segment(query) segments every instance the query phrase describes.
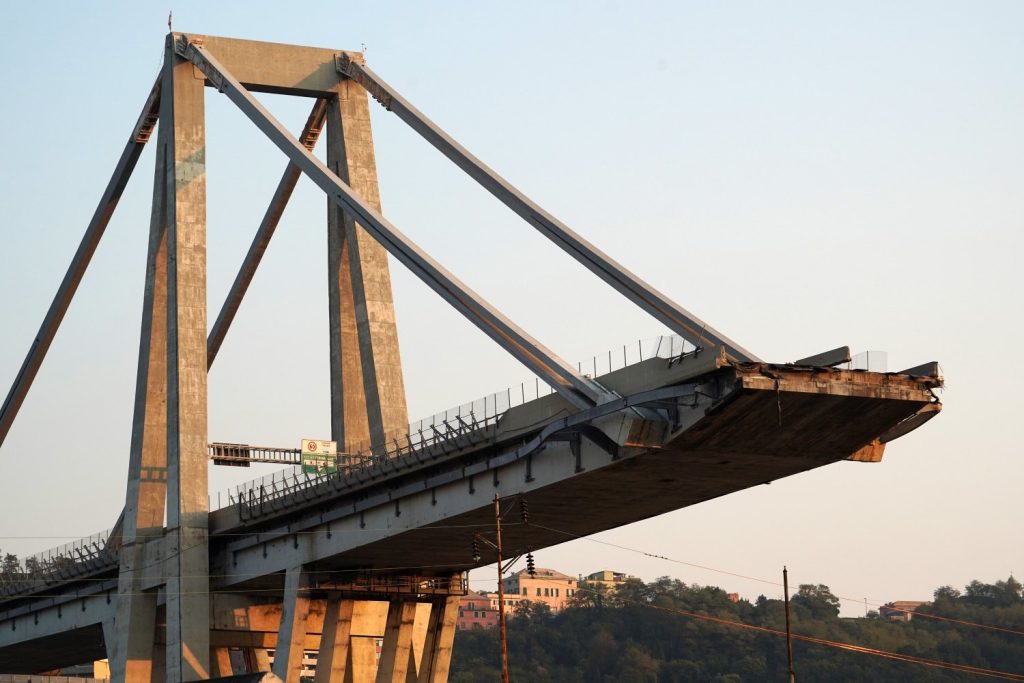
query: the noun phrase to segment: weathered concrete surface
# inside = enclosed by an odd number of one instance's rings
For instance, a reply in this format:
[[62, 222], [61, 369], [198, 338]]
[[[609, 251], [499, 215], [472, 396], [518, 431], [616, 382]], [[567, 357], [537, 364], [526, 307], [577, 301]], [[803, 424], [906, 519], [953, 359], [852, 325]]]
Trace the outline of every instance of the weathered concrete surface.
[[[352, 452], [405, 433], [408, 417], [395, 318], [387, 253], [384, 248], [353, 220], [354, 216], [328, 201], [329, 299], [330, 303], [332, 435], [347, 451]], [[376, 210], [380, 211], [380, 198], [366, 90], [347, 79], [338, 85], [335, 96], [329, 100], [327, 114], [327, 163], [330, 169], [349, 185]]]
[[[335, 579], [337, 571], [416, 565], [448, 568], [442, 575], [471, 567], [470, 547], [474, 531], [487, 532], [493, 527], [492, 494], [499, 489], [510, 506], [520, 494], [529, 501], [531, 524], [509, 526], [502, 539], [510, 555], [635, 521], [848, 458], [932, 402], [937, 380], [897, 374], [724, 363], [714, 355], [669, 366], [665, 360], [646, 362], [626, 376], [608, 376], [607, 384], [634, 391], [699, 382], [702, 392], [676, 401], [676, 427], [660, 427], [628, 411], [594, 421], [602, 433], [616, 435], [617, 452], [607, 452], [584, 433], [576, 456], [568, 435], [553, 438], [528, 458], [508, 458], [509, 451], [530, 437], [523, 415], [546, 414], [541, 426], [559, 416], [550, 396], [507, 413], [501, 440], [432, 460], [393, 463], [351, 490], [335, 490], [329, 497], [311, 500], [277, 514], [240, 523], [237, 508], [213, 513], [212, 573], [218, 589], [241, 590], [250, 585], [270, 600], [283, 587], [282, 572], [297, 561], [315, 569], [313, 582]], [[233, 628], [216, 616], [211, 637], [213, 646], [274, 647], [280, 608], [245, 606], [245, 617]], [[27, 631], [31, 613], [18, 617], [18, 632], [10, 633], [7, 612], [0, 612], [0, 669], [30, 648], [42, 656], [35, 643], [18, 642], [48, 637], [49, 630]], [[307, 624], [307, 647], [317, 648], [324, 606], [313, 601]], [[39, 629], [75, 626], [57, 620], [52, 608], [39, 613]], [[358, 660], [360, 644], [353, 637], [349, 656]], [[260, 609], [268, 611], [265, 627], [258, 624]], [[484, 546], [482, 563], [494, 561]]]
[[168, 126], [160, 126], [158, 134], [142, 322], [125, 510], [123, 520], [120, 558], [121, 568], [118, 590], [116, 623], [123, 625], [116, 639], [109, 639], [109, 659], [114, 680], [139, 681], [154, 681], [151, 658], [157, 606], [155, 593], [141, 590], [146, 539], [162, 536], [167, 492], [167, 251], [166, 152]]
[[657, 434], [658, 425], [626, 416], [610, 417], [598, 425], [622, 444], [648, 444], [622, 448], [617, 458], [583, 437], [578, 471], [568, 441], [553, 441], [527, 459], [507, 460], [500, 445], [479, 451], [479, 461], [460, 454], [453, 462], [456, 477], [439, 474], [444, 465], [412, 461], [381, 477], [388, 485], [376, 488], [371, 483], [349, 492], [337, 491], [330, 500], [338, 515], [324, 515], [323, 502], [307, 504], [312, 515], [300, 510], [244, 525], [264, 529], [258, 543], [232, 540], [223, 546], [232, 558], [232, 566], [218, 565], [218, 584], [233, 585], [260, 571], [274, 570], [296, 556], [325, 570], [356, 569], [415, 564], [440, 566], [456, 571], [469, 568], [472, 530], [458, 527], [476, 524], [488, 529], [492, 523], [488, 504], [496, 488], [507, 496], [526, 495], [537, 528], [509, 530], [510, 552], [562, 542], [570, 537], [538, 528], [542, 525], [580, 536], [632, 522], [847, 458], [933, 400], [928, 382], [902, 375], [823, 369], [809, 370], [757, 364], [724, 366], [710, 373], [730, 383], [728, 394], [714, 400], [699, 395], [680, 409], [686, 423], [678, 433]]
[[165, 570], [167, 605], [167, 680], [188, 681], [209, 678], [210, 667], [207, 526], [208, 522], [207, 445], [207, 349], [205, 138], [203, 81], [195, 78], [192, 65], [177, 58], [169, 38], [165, 55], [164, 99], [170, 102], [160, 123], [173, 131], [168, 137], [167, 203], [168, 277], [168, 341], [167, 420], [168, 430], [167, 563]]
[[[338, 73], [334, 59], [342, 50], [292, 45], [192, 34], [172, 33], [173, 38], [186, 34], [191, 40], [199, 41], [248, 89], [253, 91], [306, 96], [330, 96], [345, 77]], [[201, 81], [205, 78], [200, 70], [192, 69], [193, 78]], [[358, 53], [352, 53], [353, 58], [362, 59]]]

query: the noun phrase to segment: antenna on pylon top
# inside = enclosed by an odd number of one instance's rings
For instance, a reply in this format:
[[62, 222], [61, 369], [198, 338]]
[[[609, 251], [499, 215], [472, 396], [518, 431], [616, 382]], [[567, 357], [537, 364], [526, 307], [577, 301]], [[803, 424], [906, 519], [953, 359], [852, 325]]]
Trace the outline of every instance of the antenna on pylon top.
[[169, 32], [173, 31], [172, 26], [172, 20], [173, 10], [169, 11], [167, 23]]

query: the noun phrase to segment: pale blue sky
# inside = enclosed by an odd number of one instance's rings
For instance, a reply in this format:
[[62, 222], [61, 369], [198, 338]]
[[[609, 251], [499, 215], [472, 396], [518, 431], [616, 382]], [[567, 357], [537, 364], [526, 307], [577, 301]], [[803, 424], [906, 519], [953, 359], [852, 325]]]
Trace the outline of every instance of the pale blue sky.
[[[1024, 195], [1024, 4], [1016, 2], [818, 2], [540, 3], [352, 3], [294, 7], [283, 3], [173, 2], [175, 30], [350, 49], [367, 44], [370, 65], [470, 149], [558, 216], [649, 281], [765, 359], [786, 361], [842, 344], [888, 351], [891, 370], [938, 359], [949, 377], [942, 416], [889, 448], [882, 465], [843, 463], [600, 535], [603, 539], [742, 574], [774, 578], [786, 562], [795, 581], [825, 582], [842, 595], [880, 600], [926, 598], [935, 586], [1024, 572], [1019, 499], [1024, 480], [1017, 352], [1024, 344], [1020, 266]], [[7, 391], [159, 68], [169, 3], [6, 3], [0, 10], [0, 121], [5, 159], [0, 172], [0, 391]], [[25, 554], [110, 526], [123, 502], [152, 170], [151, 150], [144, 157], [14, 429], [0, 452], [0, 548]], [[400, 228], [542, 341], [572, 362], [664, 331], [510, 214], [389, 114], [373, 109], [384, 211]], [[211, 374], [210, 439], [286, 445], [328, 433], [325, 200], [303, 180]], [[411, 417], [423, 416], [524, 380], [529, 374], [396, 265], [393, 274]], [[223, 96], [207, 91], [210, 306], [218, 309], [285, 162]], [[610, 568], [650, 578], [664, 574], [754, 595], [778, 589], [579, 541], [537, 553], [537, 563], [575, 574]], [[264, 99], [289, 126], [301, 127], [310, 102]], [[217, 487], [258, 472], [231, 469], [210, 474]]]

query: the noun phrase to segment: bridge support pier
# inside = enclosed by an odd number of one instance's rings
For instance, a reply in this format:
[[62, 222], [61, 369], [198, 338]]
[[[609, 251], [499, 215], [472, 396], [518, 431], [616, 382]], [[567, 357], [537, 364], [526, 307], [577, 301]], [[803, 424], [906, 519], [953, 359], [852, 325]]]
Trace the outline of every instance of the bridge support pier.
[[[377, 683], [406, 683], [412, 652], [412, 642], [417, 603], [405, 600], [393, 600], [389, 603], [387, 621], [376, 679]], [[415, 674], [415, 662], [413, 662], [413, 671]]]
[[351, 658], [350, 645], [354, 607], [355, 603], [352, 599], [344, 599], [338, 594], [331, 594], [327, 598], [320, 645], [318, 653], [315, 683], [330, 683], [343, 680]]
[[431, 606], [417, 679], [418, 683], [447, 683], [458, 614], [459, 599], [456, 595], [435, 600]]
[[309, 612], [309, 598], [306, 592], [306, 577], [301, 567], [295, 567], [286, 571], [282, 610], [273, 670], [275, 674], [288, 683], [299, 683], [303, 666], [304, 648], [307, 629], [306, 623]]
[[211, 663], [211, 675], [215, 677], [231, 676], [233, 673], [229, 649], [224, 647], [211, 648], [211, 653], [210, 657]]

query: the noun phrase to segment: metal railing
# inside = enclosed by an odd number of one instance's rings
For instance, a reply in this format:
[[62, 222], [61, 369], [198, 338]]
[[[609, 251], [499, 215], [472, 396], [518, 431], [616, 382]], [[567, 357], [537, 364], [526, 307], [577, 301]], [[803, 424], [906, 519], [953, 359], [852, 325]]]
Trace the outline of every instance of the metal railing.
[[100, 568], [111, 566], [117, 562], [118, 558], [117, 552], [109, 548], [107, 543], [112, 530], [108, 529], [101, 532], [58, 546], [25, 558], [19, 562], [5, 563], [0, 568], [0, 597], [32, 592], [58, 581], [63, 581], [94, 572]]
[[[306, 491], [312, 496], [320, 494], [314, 488], [329, 482], [342, 486], [347, 482], [364, 478], [377, 467], [382, 474], [400, 458], [413, 455], [419, 458], [433, 457], [479, 444], [496, 436], [499, 419], [510, 409], [554, 393], [553, 389], [536, 378], [531, 382], [525, 382], [412, 423], [404, 435], [396, 435], [385, 443], [361, 444], [354, 454], [340, 455], [337, 472], [306, 473], [301, 470], [301, 450], [222, 443], [209, 444], [209, 455], [212, 459], [243, 462], [280, 461], [284, 458], [297, 464], [233, 488], [208, 499], [212, 510], [241, 504], [251, 516], [286, 506], [291, 495]], [[107, 545], [111, 529], [33, 555], [14, 566], [0, 566], [0, 597], [32, 592], [53, 582], [67, 580], [117, 563], [119, 553]], [[578, 363], [578, 371], [591, 377], [597, 377], [652, 358], [660, 358], [672, 361], [694, 351], [695, 347], [676, 335], [664, 335], [622, 346]], [[298, 495], [299, 503], [306, 498]]]
[[842, 364], [838, 367], [845, 370], [864, 370], [874, 372], [887, 372], [888, 360], [888, 355], [886, 351], [873, 350], [860, 353], [853, 356], [850, 362]]
[[[247, 519], [312, 499], [312, 489], [332, 480], [339, 488], [366, 476], [369, 469], [376, 467], [385, 472], [388, 464], [407, 456], [415, 456], [420, 459], [444, 455], [459, 449], [480, 444], [496, 435], [498, 422], [509, 409], [554, 393], [553, 389], [536, 379], [531, 383], [525, 382], [412, 423], [405, 434], [395, 435], [383, 443], [362, 443], [351, 449], [356, 454], [340, 455], [336, 472], [305, 472], [297, 466], [255, 479], [218, 494], [210, 497], [211, 509], [241, 505]], [[661, 358], [671, 363], [698, 350], [694, 346], [677, 335], [663, 335], [617, 348], [578, 363], [578, 371], [591, 377], [597, 377], [654, 358]], [[311, 496], [296, 496], [299, 491], [307, 491]]]

